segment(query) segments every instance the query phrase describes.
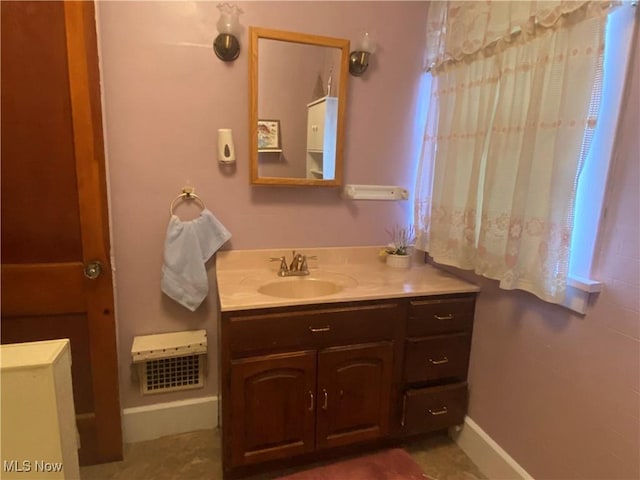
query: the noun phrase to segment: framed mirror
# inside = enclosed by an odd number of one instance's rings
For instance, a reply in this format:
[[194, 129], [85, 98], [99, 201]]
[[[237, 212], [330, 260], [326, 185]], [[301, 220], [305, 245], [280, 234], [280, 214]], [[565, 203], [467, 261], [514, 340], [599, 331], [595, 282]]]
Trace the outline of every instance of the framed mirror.
[[250, 63], [249, 67], [250, 87], [250, 164], [251, 184], [264, 185], [337, 186], [342, 185], [344, 132], [348, 73], [349, 40], [255, 27], [250, 27]]

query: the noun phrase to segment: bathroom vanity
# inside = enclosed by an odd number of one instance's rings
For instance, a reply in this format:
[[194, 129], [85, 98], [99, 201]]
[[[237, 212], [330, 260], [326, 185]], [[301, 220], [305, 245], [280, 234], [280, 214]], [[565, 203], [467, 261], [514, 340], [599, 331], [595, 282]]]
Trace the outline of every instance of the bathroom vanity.
[[309, 276], [279, 277], [277, 263], [268, 261], [291, 253], [261, 250], [218, 252], [217, 273], [221, 312], [219, 337], [220, 349], [220, 388], [222, 403], [223, 470], [227, 479], [293, 463], [298, 463], [401, 441], [415, 435], [442, 429], [463, 423], [467, 400], [467, 373], [477, 287], [429, 265], [419, 264], [407, 270], [389, 268], [377, 255], [377, 248], [360, 247], [336, 249], [310, 249], [302, 253], [318, 259], [309, 261]]

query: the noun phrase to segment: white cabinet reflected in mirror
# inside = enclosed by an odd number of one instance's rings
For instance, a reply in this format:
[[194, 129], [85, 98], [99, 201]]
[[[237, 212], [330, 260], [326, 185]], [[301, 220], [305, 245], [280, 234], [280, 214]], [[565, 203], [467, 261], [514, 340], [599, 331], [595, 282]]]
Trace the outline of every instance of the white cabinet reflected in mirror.
[[348, 72], [349, 40], [250, 27], [250, 129], [251, 183], [261, 185], [287, 185], [338, 186], [342, 184], [342, 148], [343, 144]]
[[337, 125], [338, 97], [325, 96], [307, 105], [307, 127], [306, 150], [306, 178], [313, 178], [329, 180], [335, 180], [336, 139]]

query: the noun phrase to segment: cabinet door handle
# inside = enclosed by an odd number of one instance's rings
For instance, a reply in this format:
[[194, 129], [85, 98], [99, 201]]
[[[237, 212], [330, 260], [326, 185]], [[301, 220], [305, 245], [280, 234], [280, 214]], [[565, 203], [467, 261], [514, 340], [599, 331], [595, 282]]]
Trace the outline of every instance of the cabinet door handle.
[[322, 332], [326, 332], [331, 330], [331, 327], [329, 326], [324, 326], [322, 327], [309, 327], [309, 330], [314, 333]]
[[445, 364], [449, 362], [449, 361], [448, 357], [444, 356], [442, 359], [438, 360], [434, 360], [430, 358], [428, 359], [429, 361], [432, 365], [436, 365]]
[[310, 407], [309, 405], [308, 411], [312, 412], [314, 408], [314, 395], [312, 391], [309, 391], [310, 401]]
[[402, 414], [401, 423], [401, 427], [405, 427], [406, 413], [407, 396], [406, 393], [403, 397]]
[[435, 314], [434, 317], [435, 319], [440, 320], [450, 320], [454, 318], [454, 315], [450, 313], [449, 314], [443, 315], [439, 315]]
[[323, 395], [323, 402], [322, 409], [326, 411], [328, 407], [328, 394], [326, 389], [322, 389]]
[[428, 411], [431, 415], [436, 416], [446, 414], [448, 413], [448, 410], [446, 406], [445, 406], [440, 409], [441, 410], [434, 411], [430, 409]]

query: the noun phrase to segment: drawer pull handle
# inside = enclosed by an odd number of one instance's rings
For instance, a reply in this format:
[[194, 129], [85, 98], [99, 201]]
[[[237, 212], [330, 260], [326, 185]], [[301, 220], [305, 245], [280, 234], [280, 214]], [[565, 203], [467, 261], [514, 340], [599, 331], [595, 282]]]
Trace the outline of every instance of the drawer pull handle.
[[324, 326], [322, 327], [309, 327], [309, 330], [314, 333], [322, 332], [326, 332], [331, 330], [331, 327], [329, 326]]
[[326, 389], [322, 389], [323, 394], [324, 398], [322, 409], [326, 411], [328, 407], [328, 394]]
[[309, 412], [312, 412], [314, 408], [314, 396], [313, 392], [309, 391], [310, 401], [310, 405], [308, 409]]
[[446, 406], [444, 407], [442, 407], [442, 409], [435, 411], [434, 411], [430, 409], [428, 411], [431, 415], [436, 416], [446, 414], [448, 413], [448, 410]]
[[450, 320], [454, 318], [454, 315], [450, 313], [449, 314], [443, 315], [434, 315], [434, 318], [438, 320]]
[[434, 360], [430, 358], [429, 357], [429, 362], [433, 365], [439, 365], [448, 363], [449, 361], [448, 357], [444, 356], [441, 360]]

